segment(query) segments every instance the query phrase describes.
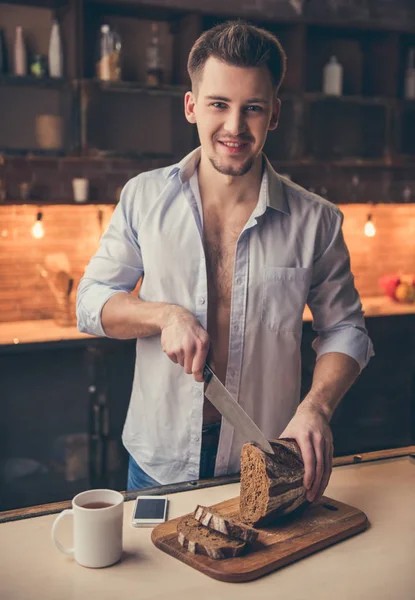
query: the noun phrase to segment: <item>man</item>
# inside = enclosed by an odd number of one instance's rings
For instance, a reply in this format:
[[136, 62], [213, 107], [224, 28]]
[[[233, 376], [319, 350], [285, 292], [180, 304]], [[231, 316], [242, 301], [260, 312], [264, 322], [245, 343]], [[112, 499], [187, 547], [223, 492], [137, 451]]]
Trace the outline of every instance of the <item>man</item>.
[[[277, 175], [262, 153], [268, 131], [277, 128], [280, 109], [277, 93], [285, 72], [285, 53], [272, 34], [241, 22], [226, 22], [204, 33], [193, 46], [187, 63], [193, 89], [185, 95], [186, 120], [197, 125], [201, 147], [173, 166], [138, 175], [126, 184], [110, 223], [78, 289], [77, 310], [80, 331], [122, 339], [137, 338], [137, 355], [133, 388], [122, 441], [130, 454], [128, 489], [238, 472], [240, 450], [244, 440], [204, 397], [203, 368], [206, 359], [226, 386], [268, 438], [295, 437], [301, 449], [305, 464], [305, 482], [310, 502], [321, 497], [331, 474], [333, 446], [329, 422], [336, 405], [373, 354], [341, 231], [342, 215], [337, 207]], [[318, 336], [314, 344], [317, 360], [311, 390], [300, 405], [300, 348], [303, 308], [308, 302]], [[139, 297], [130, 294], [143, 276]]]

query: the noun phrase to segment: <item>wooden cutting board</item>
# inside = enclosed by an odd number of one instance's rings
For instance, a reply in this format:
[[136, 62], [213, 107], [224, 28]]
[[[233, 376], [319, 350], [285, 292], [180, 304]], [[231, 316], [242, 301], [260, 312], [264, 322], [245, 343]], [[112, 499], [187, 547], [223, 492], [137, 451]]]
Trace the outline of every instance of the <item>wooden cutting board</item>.
[[[250, 581], [362, 531], [368, 527], [369, 521], [363, 512], [351, 506], [323, 496], [319, 503], [311, 504], [301, 513], [281, 518], [278, 523], [271, 527], [258, 528], [259, 535], [257, 540], [245, 555], [222, 560], [215, 560], [203, 555], [195, 555], [184, 549], [178, 542], [176, 529], [179, 518], [170, 520], [154, 528], [152, 532], [152, 541], [160, 549], [212, 578], [227, 582], [241, 582]], [[223, 515], [238, 515], [239, 497], [215, 504], [214, 508]]]

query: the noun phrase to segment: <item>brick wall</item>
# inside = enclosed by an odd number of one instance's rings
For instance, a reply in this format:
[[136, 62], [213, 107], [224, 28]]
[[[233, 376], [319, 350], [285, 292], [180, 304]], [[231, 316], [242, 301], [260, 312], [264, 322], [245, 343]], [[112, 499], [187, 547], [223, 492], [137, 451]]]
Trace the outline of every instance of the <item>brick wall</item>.
[[[97, 248], [101, 233], [106, 227], [113, 211], [113, 205], [60, 205], [43, 207], [43, 221], [45, 233], [43, 239], [34, 239], [31, 232], [38, 209], [36, 205], [0, 206], [0, 322], [52, 318], [57, 306], [45, 280], [38, 271], [37, 265], [44, 265], [47, 255], [64, 252], [69, 260], [75, 283], [72, 296], [90, 258]], [[381, 295], [377, 282], [381, 274], [391, 272], [415, 272], [415, 204], [399, 205], [377, 205], [372, 209], [373, 219], [377, 232], [374, 238], [367, 238], [362, 232], [370, 206], [358, 205], [342, 205], [341, 209], [345, 216], [344, 232], [350, 251], [356, 284], [361, 294], [366, 296]]]
[[[415, 275], [415, 204], [403, 204], [391, 205], [383, 204], [372, 206], [357, 204], [355, 205], [344, 205], [340, 207], [345, 217], [343, 227], [344, 235], [350, 251], [352, 268], [355, 278], [356, 286], [362, 296], [374, 296], [383, 294], [378, 285], [378, 280], [381, 275], [388, 273], [411, 273]], [[367, 238], [363, 231], [369, 211], [372, 213], [372, 220], [376, 229], [376, 236]]]
[[[51, 254], [64, 253], [69, 261], [74, 282], [74, 289], [71, 295], [74, 299], [76, 287], [90, 258], [97, 248], [101, 232], [106, 227], [113, 210], [112, 206], [91, 205], [79, 206], [60, 205], [43, 207], [43, 223], [45, 233], [43, 239], [34, 239], [31, 230], [36, 220], [37, 206], [33, 205], [0, 207], [0, 322], [52, 318], [56, 310], [56, 302], [45, 280], [38, 271], [37, 265], [44, 266], [46, 257]], [[99, 211], [102, 211], [102, 229], [100, 225]]]

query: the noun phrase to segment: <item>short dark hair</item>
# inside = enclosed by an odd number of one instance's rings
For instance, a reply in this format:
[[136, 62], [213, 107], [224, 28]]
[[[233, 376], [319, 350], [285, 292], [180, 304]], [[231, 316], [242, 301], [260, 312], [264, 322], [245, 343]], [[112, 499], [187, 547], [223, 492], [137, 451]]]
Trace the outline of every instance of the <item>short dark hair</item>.
[[209, 57], [214, 57], [228, 64], [241, 67], [266, 67], [270, 74], [273, 86], [278, 90], [284, 77], [286, 69], [286, 55], [278, 39], [271, 32], [248, 23], [242, 20], [235, 20], [222, 23], [206, 31], [197, 39], [192, 48], [189, 55], [187, 68], [193, 87], [197, 87], [197, 83], [200, 78], [205, 64]]

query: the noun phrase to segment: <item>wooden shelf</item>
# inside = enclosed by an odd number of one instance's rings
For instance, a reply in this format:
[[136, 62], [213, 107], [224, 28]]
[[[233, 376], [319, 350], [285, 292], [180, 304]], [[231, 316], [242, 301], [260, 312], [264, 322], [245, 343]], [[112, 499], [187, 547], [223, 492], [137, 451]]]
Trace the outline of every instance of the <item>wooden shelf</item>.
[[[181, 97], [188, 91], [190, 86], [176, 85], [166, 85], [158, 87], [149, 86], [142, 82], [130, 81], [104, 81], [94, 78], [84, 78], [80, 80], [61, 78], [39, 77], [27, 76], [23, 77], [11, 75], [0, 75], [0, 86], [13, 86], [59, 89], [68, 86], [74, 87], [78, 82], [85, 86], [92, 85], [104, 92], [121, 93], [134, 93], [147, 95]], [[303, 101], [308, 103], [317, 102], [331, 102], [394, 107], [406, 107], [415, 108], [415, 100], [411, 100], [388, 97], [355, 95], [344, 95], [338, 96], [325, 94], [321, 92], [303, 92], [282, 92], [279, 97], [283, 101]]]
[[[321, 26], [340, 30], [371, 31], [391, 32], [396, 31], [414, 32], [415, 27], [411, 18], [414, 13], [412, 9], [406, 8], [408, 16], [405, 20], [384, 15], [377, 15], [376, 2], [373, 2], [375, 9], [370, 6], [362, 11], [361, 2], [356, 2], [356, 6], [347, 6], [348, 14], [344, 14], [342, 3], [338, 2], [340, 11], [336, 14], [337, 9], [334, 2], [331, 10], [327, 10], [327, 5], [320, 7], [317, 11], [304, 2], [302, 12], [298, 13], [289, 2], [266, 2], [231, 0], [224, 2], [217, 0], [201, 3], [197, 0], [85, 0], [85, 4], [97, 7], [105, 11], [108, 7], [120, 14], [128, 10], [131, 14], [135, 11], [142, 15], [150, 11], [172, 16], [176, 13], [198, 13], [215, 16], [221, 18], [232, 18], [239, 17], [262, 23], [271, 22], [299, 24], [304, 24], [308, 26]], [[393, 12], [393, 16], [398, 14], [401, 7], [397, 6]], [[401, 6], [405, 6], [401, 0]]]
[[53, 150], [31, 149], [25, 149], [5, 148], [0, 147], [0, 155], [12, 157], [25, 157], [29, 158], [33, 157], [37, 157], [41, 158], [46, 157], [56, 158], [65, 156], [65, 150]]
[[132, 93], [148, 95], [173, 97], [178, 96], [182, 97], [189, 88], [188, 86], [182, 86], [168, 85], [157, 87], [148, 86], [140, 82], [125, 81], [115, 82], [108, 82], [95, 79], [83, 79], [82, 81], [83, 85], [93, 85], [99, 88], [102, 92], [123, 93]]
[[17, 199], [8, 199], [0, 204], [0, 206], [37, 206], [42, 209], [51, 206], [85, 206], [89, 205], [104, 206], [117, 205], [114, 199], [89, 199], [85, 202], [75, 202], [75, 200], [70, 198], [43, 200], [29, 198], [25, 200]]
[[361, 20], [341, 17], [335, 18], [332, 16], [308, 16], [304, 20], [308, 27], [320, 27], [330, 29], [336, 29], [340, 31], [348, 31], [352, 30], [361, 33], [368, 31], [372, 31], [385, 33], [394, 32], [404, 32], [411, 33], [415, 31], [415, 27], [411, 22], [401, 23], [388, 22], [381, 20]]
[[[4, 3], [13, 3], [14, 5], [18, 5], [39, 8], [43, 8], [56, 9], [69, 4], [69, 0], [9, 0]], [[2, 4], [4, 0], [0, 0], [0, 4]]]
[[84, 0], [84, 5], [87, 10], [91, 9], [95, 12], [107, 15], [115, 15], [125, 17], [140, 18], [154, 20], [159, 20], [174, 21], [179, 17], [194, 11], [198, 10], [196, 7], [192, 10], [188, 7], [181, 7], [179, 2], [159, 0]]
[[394, 98], [375, 96], [349, 95], [343, 95], [339, 96], [326, 94], [318, 92], [306, 92], [300, 95], [306, 102], [322, 102], [326, 103], [331, 102], [364, 105], [372, 105], [392, 107], [397, 105], [398, 100]]
[[60, 89], [72, 84], [71, 80], [64, 78], [39, 77], [29, 76], [2, 75], [0, 77], [0, 86], [19, 87], [32, 87], [41, 88]]

